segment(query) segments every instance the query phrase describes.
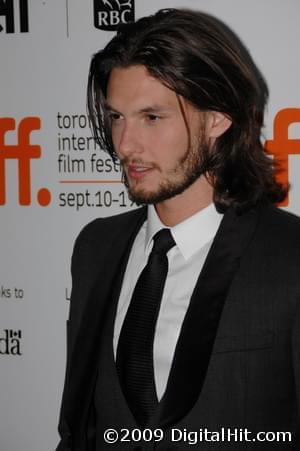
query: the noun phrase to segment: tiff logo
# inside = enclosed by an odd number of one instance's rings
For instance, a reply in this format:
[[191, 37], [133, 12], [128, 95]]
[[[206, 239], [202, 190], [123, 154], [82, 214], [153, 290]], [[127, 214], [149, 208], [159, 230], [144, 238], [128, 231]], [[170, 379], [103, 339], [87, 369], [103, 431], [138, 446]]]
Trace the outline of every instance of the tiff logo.
[[[28, 0], [20, 0], [16, 1], [12, 0], [0, 0], [0, 18], [2, 15], [5, 19], [5, 25], [6, 33], [15, 33], [15, 18], [17, 14], [17, 7], [18, 5], [19, 19], [19, 28], [20, 32], [24, 33], [29, 31], [28, 4]], [[1, 33], [4, 29], [0, 23], [0, 31]]]
[[[41, 149], [39, 145], [32, 145], [30, 142], [30, 135], [32, 131], [41, 129], [40, 117], [25, 117], [20, 122], [17, 129], [17, 144], [13, 145], [9, 145], [5, 143], [5, 138], [6, 132], [16, 130], [16, 122], [14, 118], [0, 118], [0, 205], [5, 205], [6, 201], [6, 168], [5, 163], [7, 159], [15, 159], [18, 163], [18, 177], [19, 199], [19, 204], [23, 206], [31, 205], [31, 159], [39, 159], [41, 156]], [[41, 188], [37, 194], [37, 201], [42, 206], [47, 206], [51, 200], [51, 192], [46, 188]]]
[[22, 355], [21, 349], [21, 345], [22, 331], [20, 330], [15, 331], [15, 330], [8, 329], [4, 329], [3, 332], [4, 332], [4, 336], [0, 338], [0, 355]]
[[94, 0], [94, 24], [97, 29], [112, 31], [117, 29], [120, 24], [129, 22], [133, 22], [135, 19], [135, 13], [134, 0]]
[[[265, 149], [276, 158], [279, 164], [279, 168], [280, 170], [277, 176], [277, 180], [284, 185], [288, 185], [289, 181], [288, 158], [290, 154], [296, 154], [300, 155], [300, 139], [289, 139], [289, 126], [295, 123], [300, 123], [300, 108], [287, 108], [281, 110], [276, 114], [273, 125], [273, 139], [265, 141]], [[287, 206], [289, 202], [288, 196], [280, 205]]]

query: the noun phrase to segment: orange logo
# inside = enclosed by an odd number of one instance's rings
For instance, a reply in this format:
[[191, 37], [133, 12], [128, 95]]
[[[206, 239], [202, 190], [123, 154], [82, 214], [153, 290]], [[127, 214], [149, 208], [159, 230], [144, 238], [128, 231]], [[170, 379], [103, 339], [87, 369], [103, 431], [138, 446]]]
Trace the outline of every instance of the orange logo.
[[[276, 114], [273, 125], [273, 140], [267, 140], [265, 143], [265, 148], [269, 153], [274, 155], [279, 164], [280, 171], [279, 172], [277, 178], [280, 183], [287, 185], [289, 180], [288, 167], [288, 156], [292, 154], [300, 154], [300, 139], [289, 139], [289, 135], [288, 130], [290, 125], [294, 123], [300, 123], [300, 108], [288, 108], [281, 110]], [[280, 205], [284, 206], [288, 206], [288, 196]]]
[[[24, 206], [31, 204], [31, 173], [30, 168], [31, 159], [37, 159], [41, 157], [41, 146], [30, 144], [30, 135], [33, 130], [39, 130], [41, 126], [40, 118], [36, 117], [26, 117], [21, 120], [17, 129], [17, 145], [9, 145], [5, 144], [5, 134], [9, 131], [16, 130], [16, 122], [14, 118], [1, 118], [0, 121], [0, 205], [5, 205], [6, 201], [6, 178], [5, 161], [8, 159], [14, 159], [18, 161], [18, 172], [19, 194], [19, 204]], [[41, 188], [37, 194], [37, 201], [42, 206], [47, 206], [51, 200], [51, 192], [46, 188]]]

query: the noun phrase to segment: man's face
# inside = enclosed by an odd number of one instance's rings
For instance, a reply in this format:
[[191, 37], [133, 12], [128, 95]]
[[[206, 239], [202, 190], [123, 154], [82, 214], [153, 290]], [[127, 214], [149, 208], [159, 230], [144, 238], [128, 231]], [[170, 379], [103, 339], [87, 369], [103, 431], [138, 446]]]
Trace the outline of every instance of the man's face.
[[139, 204], [158, 203], [181, 193], [188, 188], [198, 179], [202, 172], [199, 148], [203, 142], [201, 113], [148, 73], [144, 66], [132, 66], [128, 68], [116, 68], [112, 70], [108, 84], [107, 97], [107, 113], [110, 119], [113, 144], [116, 152], [122, 163], [131, 199]]

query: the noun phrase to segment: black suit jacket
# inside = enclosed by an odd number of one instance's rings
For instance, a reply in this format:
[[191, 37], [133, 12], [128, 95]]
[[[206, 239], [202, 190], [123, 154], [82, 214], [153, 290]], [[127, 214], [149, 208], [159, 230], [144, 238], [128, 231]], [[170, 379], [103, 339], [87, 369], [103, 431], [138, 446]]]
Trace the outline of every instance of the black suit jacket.
[[[153, 427], [161, 427], [168, 430], [174, 426], [194, 431], [205, 427], [212, 431], [225, 427], [247, 428], [254, 433], [260, 431], [292, 431], [293, 444], [243, 444], [239, 449], [300, 449], [299, 439], [300, 369], [300, 219], [270, 205], [261, 205], [241, 215], [237, 215], [233, 209], [228, 210], [224, 216], [201, 273], [182, 327], [182, 331], [177, 345], [166, 392], [153, 419]], [[146, 209], [142, 208], [121, 215], [95, 220], [83, 229], [76, 241], [72, 259], [72, 277], [73, 281], [68, 329], [67, 367], [59, 430], [62, 438], [56, 451], [87, 451], [93, 442], [95, 429], [91, 412], [98, 368], [101, 331], [112, 303], [117, 301], [126, 264], [134, 238], [146, 217]], [[195, 449], [231, 449], [227, 443], [222, 444], [202, 445]], [[178, 449], [190, 449], [183, 444]]]

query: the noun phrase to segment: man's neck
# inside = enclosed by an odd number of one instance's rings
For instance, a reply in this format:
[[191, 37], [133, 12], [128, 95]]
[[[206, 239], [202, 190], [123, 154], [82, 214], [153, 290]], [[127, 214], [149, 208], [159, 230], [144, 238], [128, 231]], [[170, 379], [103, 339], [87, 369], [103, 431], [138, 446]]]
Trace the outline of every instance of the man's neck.
[[155, 205], [155, 208], [158, 215], [163, 224], [167, 226], [172, 227], [178, 224], [196, 213], [211, 204], [213, 200], [213, 189], [205, 178], [201, 176], [195, 183], [182, 193]]

